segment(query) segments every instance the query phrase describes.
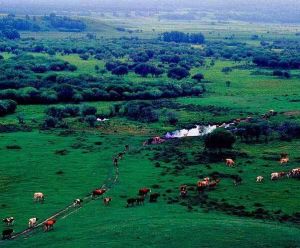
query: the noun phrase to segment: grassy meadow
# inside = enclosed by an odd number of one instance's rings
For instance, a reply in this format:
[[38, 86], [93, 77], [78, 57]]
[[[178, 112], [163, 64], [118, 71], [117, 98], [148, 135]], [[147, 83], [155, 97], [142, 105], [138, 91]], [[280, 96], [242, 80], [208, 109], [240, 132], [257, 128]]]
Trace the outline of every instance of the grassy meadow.
[[[30, 131], [0, 132], [0, 217], [12, 216], [16, 219], [14, 227], [15, 233], [24, 230], [27, 226], [29, 217], [38, 217], [43, 220], [72, 203], [74, 199], [84, 197], [102, 184], [114, 170], [112, 162], [114, 156], [129, 143], [130, 150], [120, 162], [118, 183], [106, 194], [113, 198], [110, 206], [104, 206], [101, 198], [91, 201], [73, 213], [58, 220], [52, 232], [35, 230], [28, 235], [0, 243], [0, 247], [101, 247], [287, 247], [292, 248], [300, 247], [300, 232], [298, 219], [300, 196], [299, 179], [285, 179], [270, 181], [270, 174], [275, 171], [286, 171], [299, 167], [300, 157], [299, 152], [300, 140], [282, 141], [274, 134], [267, 143], [263, 142], [244, 143], [238, 137], [233, 149], [236, 154], [236, 167], [227, 168], [223, 160], [206, 161], [202, 154], [205, 150], [203, 138], [198, 137], [170, 140], [160, 145], [142, 146], [143, 142], [152, 136], [162, 136], [167, 132], [194, 124], [221, 123], [249, 116], [257, 117], [273, 108], [278, 114], [271, 119], [275, 123], [286, 121], [300, 121], [300, 70], [290, 70], [292, 77], [288, 79], [272, 76], [272, 69], [260, 68], [248, 61], [236, 62], [230, 59], [214, 59], [214, 65], [209, 65], [212, 59], [205, 59], [205, 65], [191, 67], [190, 74], [203, 73], [206, 79], [198, 85], [205, 85], [206, 92], [199, 96], [186, 96], [168, 100], [173, 104], [159, 108], [160, 120], [154, 123], [141, 122], [121, 116], [108, 117], [109, 121], [91, 127], [75, 118], [66, 118], [69, 129], [57, 128], [41, 130], [46, 108], [58, 104], [18, 104], [16, 112], [0, 118], [0, 124], [19, 126], [17, 118], [20, 114], [24, 115], [26, 125], [30, 127]], [[178, 30], [190, 31], [201, 30], [209, 40], [222, 39], [229, 34], [235, 33], [238, 40], [253, 46], [259, 46], [259, 42], [250, 39], [250, 34], [262, 35], [271, 41], [283, 36], [293, 39], [297, 28], [281, 25], [264, 25], [244, 23], [214, 23], [208, 21], [199, 23], [193, 22], [176, 22]], [[141, 38], [150, 39], [162, 32], [174, 29], [174, 22], [147, 18], [139, 19], [118, 19], [107, 16], [100, 24], [96, 17], [88, 20], [92, 31], [106, 39], [123, 35], [114, 28], [121, 25], [130, 29], [144, 29]], [[105, 78], [112, 75], [107, 71], [100, 75], [95, 69], [96, 64], [101, 69], [105, 68], [105, 60], [97, 60], [93, 57], [83, 61], [78, 54], [51, 54], [30, 52], [31, 55], [62, 60], [76, 66], [77, 71], [60, 71], [56, 74], [66, 76], [78, 76], [84, 74]], [[226, 175], [237, 175], [243, 178], [242, 184], [235, 187], [230, 176], [224, 177], [215, 189], [204, 193], [205, 201], [192, 188], [187, 199], [180, 199], [178, 188], [183, 183], [195, 189], [197, 181], [215, 173], [222, 173]], [[126, 207], [126, 199], [137, 196], [138, 190], [145, 186], [160, 194], [157, 203], [149, 203], [147, 198], [144, 206]], [[131, 71], [119, 78], [122, 82], [137, 85], [165, 82], [168, 78], [166, 73], [157, 79], [150, 76], [143, 78]], [[75, 39], [84, 37], [86, 33], [36, 32], [22, 32], [24, 38], [34, 36], [38, 39], [60, 40], [70, 36]], [[125, 104], [131, 100], [116, 101], [92, 101], [85, 104], [96, 107], [98, 113], [107, 115], [116, 103]], [[42, 192], [46, 195], [44, 204], [33, 203], [34, 192]], [[280, 153], [288, 153], [291, 161], [284, 167], [278, 163]], [[167, 122], [168, 111], [174, 111], [178, 117], [178, 122], [175, 126]], [[256, 183], [257, 175], [264, 175], [264, 182]], [[11, 57], [11, 53], [2, 53], [5, 61]], [[221, 72], [225, 66], [233, 69], [228, 73]], [[227, 81], [231, 82], [230, 87], [226, 86]], [[121, 60], [129, 59], [124, 55]], [[241, 210], [249, 215], [242, 215]]]

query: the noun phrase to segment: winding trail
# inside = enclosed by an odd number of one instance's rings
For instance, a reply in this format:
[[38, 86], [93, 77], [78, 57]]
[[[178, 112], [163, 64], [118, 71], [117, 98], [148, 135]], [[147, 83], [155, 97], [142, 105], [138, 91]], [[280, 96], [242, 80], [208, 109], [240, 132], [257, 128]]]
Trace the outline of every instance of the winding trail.
[[[80, 198], [83, 200], [83, 205], [82, 205], [78, 207], [74, 207], [73, 202], [69, 205], [53, 214], [49, 217], [45, 219], [35, 226], [13, 234], [10, 240], [19, 238], [19, 237], [32, 234], [37, 231], [42, 229], [44, 222], [45, 222], [51, 219], [57, 219], [55, 220], [63, 219], [76, 212], [81, 208], [92, 201], [93, 200], [91, 191], [84, 198]], [[113, 174], [111, 169], [110, 172], [109, 170], [107, 177], [100, 188], [98, 189], [106, 189], [105, 195], [109, 190], [110, 190], [117, 184], [119, 177], [119, 171], [118, 167], [113, 166]], [[0, 243], [7, 241], [5, 240], [0, 240]]]

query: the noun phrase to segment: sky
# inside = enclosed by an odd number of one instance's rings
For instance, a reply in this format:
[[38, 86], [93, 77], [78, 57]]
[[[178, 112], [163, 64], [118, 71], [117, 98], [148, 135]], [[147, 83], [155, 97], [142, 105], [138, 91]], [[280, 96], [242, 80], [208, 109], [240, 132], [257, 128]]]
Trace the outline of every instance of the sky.
[[189, 10], [190, 8], [202, 11], [213, 11], [221, 13], [227, 13], [239, 11], [246, 14], [249, 13], [259, 16], [269, 16], [269, 19], [278, 17], [282, 20], [287, 19], [296, 20], [300, 22], [300, 0], [0, 0], [0, 12], [7, 12], [24, 13], [29, 12], [43, 14], [58, 11], [73, 11], [77, 12], [88, 11], [116, 11], [123, 10], [127, 11], [134, 10], [143, 11], [141, 10], [171, 11], [184, 8]]

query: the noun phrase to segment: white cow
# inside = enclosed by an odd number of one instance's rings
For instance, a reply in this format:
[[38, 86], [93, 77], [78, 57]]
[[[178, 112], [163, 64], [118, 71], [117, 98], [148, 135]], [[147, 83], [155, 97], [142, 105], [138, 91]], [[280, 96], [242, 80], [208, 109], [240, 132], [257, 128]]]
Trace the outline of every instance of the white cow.
[[28, 227], [31, 228], [33, 228], [36, 224], [38, 220], [38, 218], [34, 217], [35, 218], [30, 218], [28, 223]]
[[257, 176], [256, 181], [257, 182], [262, 182], [264, 180], [263, 176]]
[[75, 199], [73, 202], [73, 207], [80, 207], [82, 202], [83, 202], [83, 200], [78, 198], [79, 199]]
[[293, 168], [291, 172], [294, 174], [300, 174], [300, 168], [295, 168], [294, 170]]
[[287, 164], [289, 162], [289, 158], [287, 157], [283, 158], [281, 158], [279, 162], [280, 162], [281, 166], [283, 164]]
[[36, 192], [38, 193], [34, 193], [34, 201], [37, 202], [43, 202], [44, 200], [44, 194], [40, 192]]
[[227, 166], [232, 167], [233, 167], [235, 163], [233, 159], [227, 158], [226, 160], [225, 158], [226, 164]]
[[271, 180], [272, 180], [278, 179], [282, 177], [287, 173], [283, 172], [273, 172], [275, 173], [271, 173]]

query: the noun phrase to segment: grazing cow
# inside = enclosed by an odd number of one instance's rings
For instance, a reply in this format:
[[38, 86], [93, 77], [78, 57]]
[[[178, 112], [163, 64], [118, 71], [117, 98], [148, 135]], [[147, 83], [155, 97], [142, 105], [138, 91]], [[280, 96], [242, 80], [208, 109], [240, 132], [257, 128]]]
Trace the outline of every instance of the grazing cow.
[[83, 201], [84, 200], [77, 198], [79, 199], [75, 199], [73, 202], [73, 207], [80, 207]]
[[142, 196], [146, 196], [150, 191], [151, 193], [151, 189], [147, 188], [143, 188], [139, 190], [139, 195]]
[[159, 193], [152, 193], [154, 194], [150, 194], [149, 202], [153, 202], [151, 203], [156, 202], [157, 202], [157, 200], [160, 195]]
[[209, 185], [209, 181], [203, 180], [202, 181], [198, 181], [197, 186], [200, 187], [205, 187]]
[[105, 197], [103, 200], [105, 206], [108, 206], [112, 199], [111, 197]]
[[287, 174], [284, 172], [273, 172], [275, 173], [271, 173], [271, 180], [275, 180], [279, 179], [285, 175]]
[[281, 165], [286, 164], [289, 162], [289, 158], [287, 157], [283, 158], [281, 158], [279, 162], [280, 162]]
[[127, 199], [127, 206], [126, 207], [132, 206], [130, 207], [134, 206], [134, 205], [136, 202], [137, 201], [136, 198], [131, 198]]
[[187, 185], [181, 185], [179, 189], [181, 193], [182, 190], [183, 191], [187, 191]]
[[13, 229], [7, 229], [3, 231], [2, 232], [2, 238], [3, 240], [10, 239], [11, 239], [12, 235], [14, 231]]
[[299, 175], [300, 173], [300, 168], [294, 168], [296, 169], [292, 169], [291, 173], [295, 175]]
[[294, 173], [299, 173], [300, 172], [300, 168], [294, 168], [294, 170], [293, 168], [291, 172]]
[[216, 180], [209, 183], [208, 187], [211, 189], [211, 188], [215, 188], [219, 183], [221, 180], [220, 179], [216, 179]]
[[38, 220], [38, 218], [34, 217], [35, 218], [30, 218], [28, 223], [28, 227], [31, 228], [33, 228], [36, 224]]
[[136, 201], [137, 205], [144, 205], [145, 198], [143, 197], [145, 196], [141, 196], [137, 198], [136, 197]]
[[35, 202], [44, 202], [44, 194], [40, 192], [36, 192], [38, 193], [34, 193], [34, 197], [33, 197]]
[[197, 186], [198, 191], [202, 191], [207, 187], [209, 186], [209, 182], [207, 181], [198, 181]]
[[296, 177], [300, 176], [300, 168], [294, 168], [296, 169], [292, 169], [287, 175], [289, 177]]
[[106, 191], [106, 189], [97, 189], [93, 191], [92, 194], [92, 198], [95, 198], [96, 196], [100, 196], [104, 194]]
[[187, 185], [181, 185], [179, 189], [180, 193], [180, 196], [183, 198], [185, 198], [187, 195], [188, 194], [187, 189]]
[[205, 180], [203, 181], [207, 181], [210, 182], [211, 179], [208, 177], [207, 177], [203, 179]]
[[233, 182], [235, 186], [237, 186], [241, 184], [242, 182], [242, 178], [239, 176], [234, 176], [233, 178]]
[[115, 157], [113, 159], [113, 165], [116, 167], [118, 167], [118, 159], [119, 158]]
[[127, 145], [129, 144], [125, 145], [125, 151], [128, 151], [129, 149], [129, 145]]
[[8, 226], [12, 226], [14, 223], [14, 217], [7, 217], [3, 219], [3, 222]]
[[257, 182], [263, 182], [264, 179], [263, 176], [257, 176], [256, 181]]
[[184, 198], [188, 196], [188, 191], [187, 190], [183, 190], [181, 191], [180, 192], [180, 197]]
[[121, 160], [125, 154], [125, 152], [122, 152], [118, 153], [118, 154], [117, 158]]
[[49, 231], [53, 229], [54, 225], [56, 222], [56, 220], [54, 219], [50, 219], [45, 222], [44, 223], [44, 231]]
[[227, 166], [232, 167], [233, 167], [235, 163], [233, 159], [227, 158], [226, 160], [225, 158], [226, 164]]

